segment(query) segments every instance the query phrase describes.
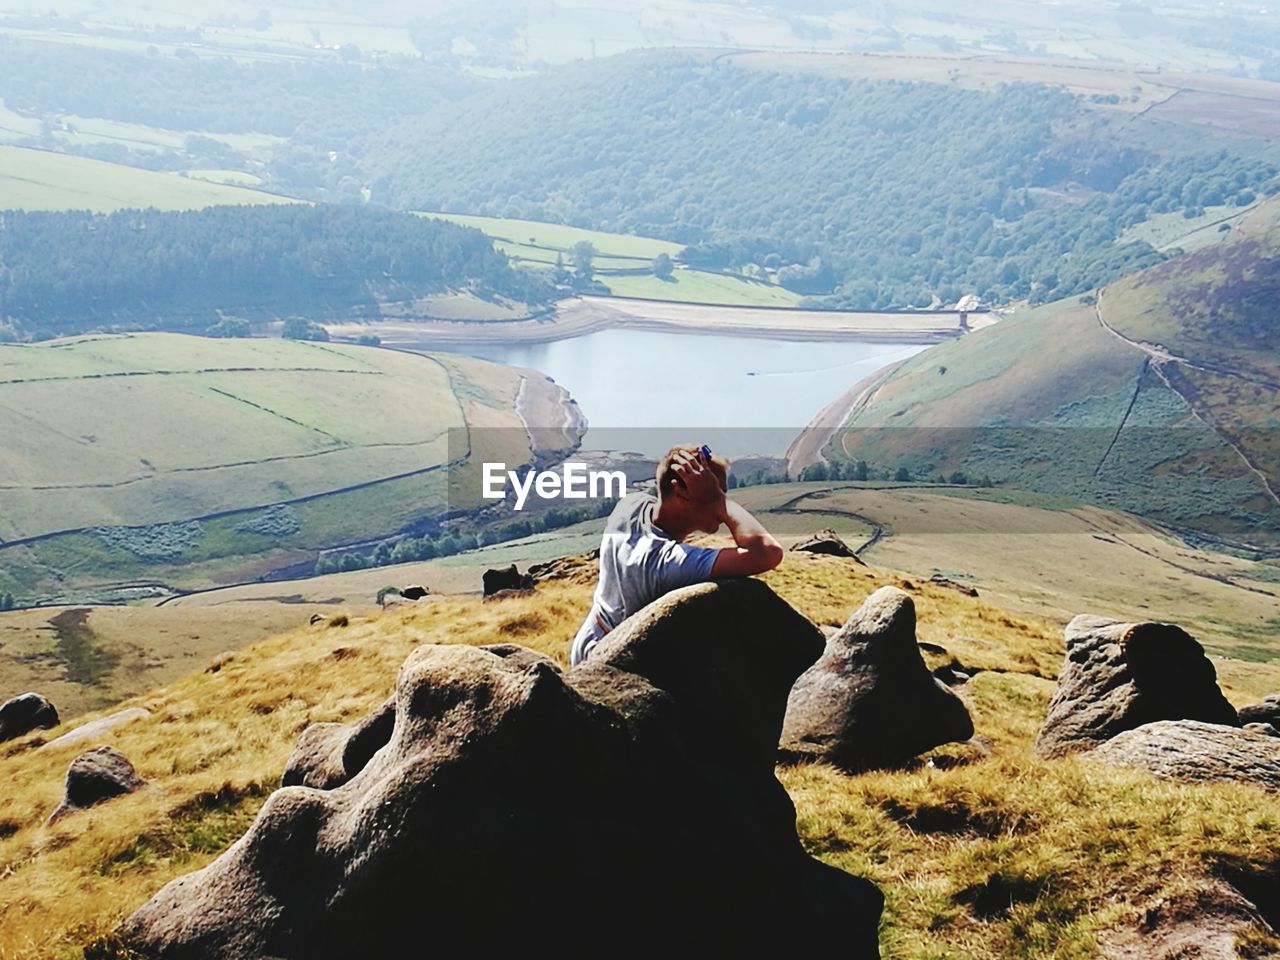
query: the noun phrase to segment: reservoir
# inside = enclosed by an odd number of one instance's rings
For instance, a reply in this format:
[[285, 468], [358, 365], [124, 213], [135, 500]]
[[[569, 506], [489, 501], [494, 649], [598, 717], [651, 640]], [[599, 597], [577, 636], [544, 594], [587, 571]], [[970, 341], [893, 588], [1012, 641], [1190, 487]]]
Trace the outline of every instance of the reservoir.
[[543, 343], [478, 343], [447, 348], [475, 357], [541, 371], [569, 391], [590, 423], [583, 449], [635, 451], [658, 456], [676, 442], [703, 442], [730, 457], [757, 454], [781, 455], [791, 441], [822, 408], [879, 368], [917, 354], [925, 345], [856, 341], [794, 341], [754, 337], [691, 334], [629, 329], [607, 329], [572, 338]]

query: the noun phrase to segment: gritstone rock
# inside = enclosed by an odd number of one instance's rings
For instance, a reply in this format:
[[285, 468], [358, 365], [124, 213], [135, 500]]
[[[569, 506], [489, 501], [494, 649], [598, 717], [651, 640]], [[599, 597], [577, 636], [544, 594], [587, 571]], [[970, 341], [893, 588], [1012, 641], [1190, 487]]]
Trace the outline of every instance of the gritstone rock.
[[832, 529], [826, 528], [810, 536], [804, 540], [792, 545], [792, 551], [849, 558], [862, 563], [854, 550]]
[[0, 741], [10, 740], [37, 729], [51, 729], [59, 724], [58, 714], [53, 704], [46, 697], [34, 692], [27, 692], [11, 699], [0, 705]]
[[1113, 763], [1141, 767], [1164, 779], [1188, 782], [1217, 781], [1233, 781], [1256, 784], [1274, 790], [1280, 790], [1280, 740], [1264, 733], [1231, 726], [1187, 720], [1153, 722], [1119, 734], [1094, 750], [1090, 757]]
[[50, 823], [73, 811], [84, 809], [117, 796], [132, 792], [144, 785], [131, 763], [120, 751], [107, 745], [82, 754], [72, 762], [67, 771], [63, 799], [49, 818]]
[[827, 643], [823, 656], [799, 678], [790, 694], [780, 746], [784, 760], [824, 760], [851, 771], [899, 764], [945, 742], [968, 740], [974, 731], [967, 709], [957, 695], [931, 675], [920, 654], [915, 635], [915, 608], [911, 596], [894, 587], [883, 587], [870, 596]]
[[1126, 623], [1085, 615], [1075, 617], [1065, 628], [1066, 656], [1046, 717], [1035, 743], [1037, 752], [1050, 757], [1093, 747], [1126, 730], [1159, 720], [1194, 719], [1216, 724], [1238, 725], [1236, 712], [1218, 688], [1215, 669], [1198, 642], [1179, 627], [1165, 623]]
[[143, 707], [132, 707], [83, 724], [54, 739], [43, 745], [42, 749], [50, 750], [98, 739], [119, 727], [135, 720], [150, 716], [150, 712]]
[[349, 782], [330, 791], [288, 786], [273, 793], [244, 837], [206, 868], [169, 883], [119, 930], [121, 946], [154, 958], [345, 958], [353, 956], [475, 956], [605, 948], [637, 957], [816, 949], [838, 928], [846, 957], [877, 958], [876, 929], [883, 899], [875, 886], [807, 857], [796, 836], [794, 806], [774, 775], [773, 759], [788, 687], [822, 649], [818, 630], [758, 581], [728, 581], [676, 590], [618, 627], [583, 664], [563, 674], [544, 658], [518, 647], [420, 646], [405, 662], [396, 681], [392, 737]]
[[484, 596], [491, 596], [505, 590], [526, 590], [532, 588], [534, 584], [533, 578], [527, 574], [520, 574], [515, 563], [506, 568], [486, 570], [483, 575], [483, 590]]
[[1239, 709], [1238, 714], [1240, 723], [1267, 723], [1280, 728], [1280, 693], [1271, 693], [1258, 703], [1249, 705]]

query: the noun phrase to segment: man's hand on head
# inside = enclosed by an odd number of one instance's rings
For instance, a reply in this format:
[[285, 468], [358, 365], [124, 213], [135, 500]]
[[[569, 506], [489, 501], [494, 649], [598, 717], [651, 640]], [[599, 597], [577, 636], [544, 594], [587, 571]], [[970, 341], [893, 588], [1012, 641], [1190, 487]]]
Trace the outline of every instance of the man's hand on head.
[[684, 486], [689, 500], [696, 505], [711, 510], [722, 510], [726, 494], [720, 487], [718, 478], [695, 452], [681, 450], [673, 457], [672, 470]]

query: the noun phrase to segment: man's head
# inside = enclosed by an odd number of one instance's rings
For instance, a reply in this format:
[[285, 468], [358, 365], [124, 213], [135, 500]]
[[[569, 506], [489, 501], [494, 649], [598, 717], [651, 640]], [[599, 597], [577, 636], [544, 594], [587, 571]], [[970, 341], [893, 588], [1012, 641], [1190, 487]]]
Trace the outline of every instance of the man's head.
[[720, 519], [707, 512], [705, 505], [694, 501], [675, 468], [675, 462], [679, 454], [690, 454], [697, 458], [712, 474], [722, 492], [727, 492], [729, 462], [723, 457], [715, 455], [704, 456], [698, 444], [680, 444], [670, 449], [658, 463], [655, 473], [658, 495], [667, 513], [677, 512], [685, 518], [690, 528], [713, 533], [719, 528]]

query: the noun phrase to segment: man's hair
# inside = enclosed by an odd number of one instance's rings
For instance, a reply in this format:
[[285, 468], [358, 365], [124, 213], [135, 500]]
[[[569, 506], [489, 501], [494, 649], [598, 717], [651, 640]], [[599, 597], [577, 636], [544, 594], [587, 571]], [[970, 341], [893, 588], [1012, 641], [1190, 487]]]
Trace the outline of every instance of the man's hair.
[[[673, 462], [676, 454], [684, 450], [697, 456], [701, 446], [695, 444], [680, 444], [670, 449], [658, 463], [655, 474], [659, 496], [663, 496], [675, 485], [682, 485], [673, 467]], [[707, 466], [715, 476], [722, 491], [728, 492], [727, 478], [730, 461], [721, 456], [713, 454]]]

